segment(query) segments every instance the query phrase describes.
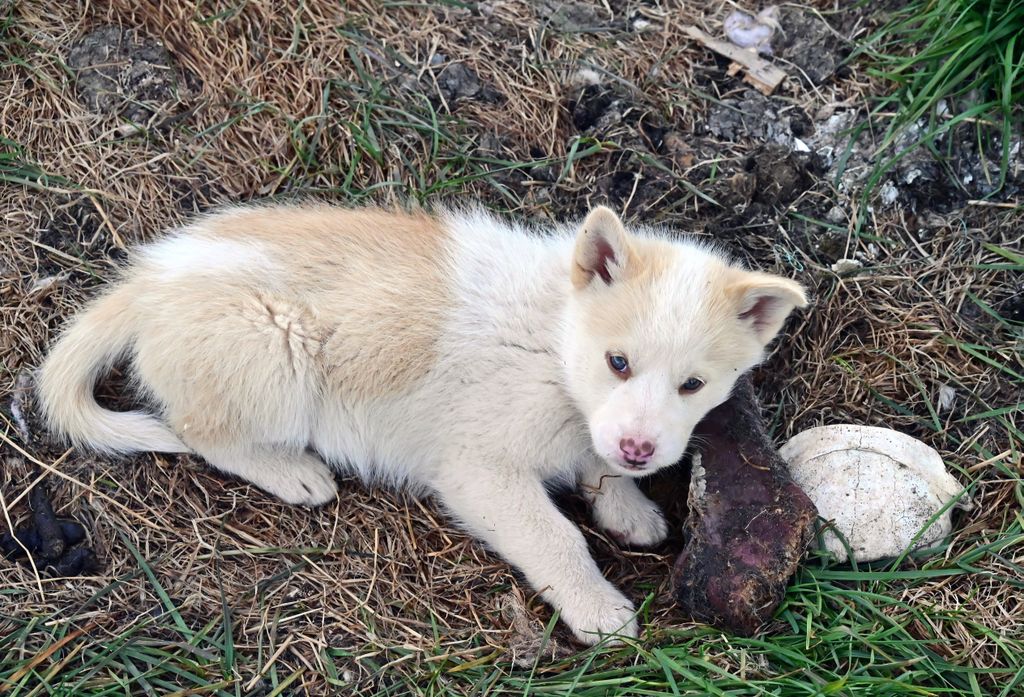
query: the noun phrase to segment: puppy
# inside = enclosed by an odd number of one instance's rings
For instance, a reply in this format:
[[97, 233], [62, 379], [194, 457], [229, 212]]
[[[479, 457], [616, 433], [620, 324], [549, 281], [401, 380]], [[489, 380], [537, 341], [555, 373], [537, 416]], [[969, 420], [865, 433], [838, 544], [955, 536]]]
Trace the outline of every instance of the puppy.
[[[696, 422], [728, 397], [737, 377], [756, 364], [792, 309], [807, 304], [802, 286], [785, 278], [741, 269], [711, 247], [642, 230], [628, 231], [611, 209], [596, 207], [581, 224], [540, 234], [478, 211], [410, 214], [306, 205], [238, 208], [212, 215], [138, 249], [125, 273], [68, 326], [39, 370], [38, 396], [49, 426], [77, 445], [108, 454], [148, 451], [196, 453], [220, 471], [240, 477], [289, 503], [316, 506], [336, 497], [335, 471], [436, 496], [457, 521], [519, 569], [581, 641], [592, 644], [607, 634], [637, 635], [633, 603], [601, 575], [579, 530], [552, 503], [546, 487], [555, 483], [583, 486], [598, 524], [627, 545], [654, 545], [667, 536], [661, 511], [638, 490], [634, 480], [680, 461]], [[97, 405], [92, 392], [97, 378], [121, 357], [128, 357], [140, 388], [158, 407], [158, 413], [112, 412]]]

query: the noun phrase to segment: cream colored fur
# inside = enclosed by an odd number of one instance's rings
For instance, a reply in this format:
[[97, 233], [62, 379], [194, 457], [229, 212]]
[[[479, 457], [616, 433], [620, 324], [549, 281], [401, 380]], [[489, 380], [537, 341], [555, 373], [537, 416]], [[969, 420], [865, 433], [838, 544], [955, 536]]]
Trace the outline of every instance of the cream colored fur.
[[[737, 376], [757, 363], [792, 309], [807, 303], [801, 287], [787, 279], [738, 269], [710, 248], [644, 231], [628, 232], [610, 209], [598, 208], [579, 226], [537, 234], [477, 212], [418, 215], [305, 206], [238, 208], [211, 216], [138, 250], [124, 276], [69, 325], [40, 369], [37, 394], [50, 425], [77, 445], [107, 452], [196, 452], [218, 469], [239, 476], [293, 504], [319, 505], [336, 496], [333, 470], [434, 494], [455, 519], [521, 570], [581, 640], [592, 643], [604, 634], [637, 634], [632, 602], [602, 577], [579, 530], [558, 511], [545, 488], [552, 483], [580, 484], [593, 505], [596, 522], [627, 544], [651, 545], [668, 532], [659, 509], [639, 492], [632, 480], [680, 460], [697, 420], [727, 398]], [[138, 383], [160, 409], [157, 414], [109, 412], [96, 405], [92, 392], [96, 379], [122, 355], [131, 361]], [[629, 360], [629, 376], [611, 369], [611, 353]], [[679, 389], [691, 377], [704, 383], [700, 390]]]

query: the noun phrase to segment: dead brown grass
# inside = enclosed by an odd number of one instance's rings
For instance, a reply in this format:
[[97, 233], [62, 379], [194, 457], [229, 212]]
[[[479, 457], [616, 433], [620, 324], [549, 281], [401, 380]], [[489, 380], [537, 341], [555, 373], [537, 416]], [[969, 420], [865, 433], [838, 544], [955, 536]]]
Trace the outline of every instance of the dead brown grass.
[[[693, 21], [710, 30], [732, 3], [617, 3], [595, 5], [572, 32], [547, 2], [487, 2], [474, 13], [456, 7], [355, 2], [201, 4], [115, 1], [82, 5], [22, 2], [10, 7], [0, 68], [2, 134], [21, 150], [17, 160], [50, 176], [0, 186], [0, 398], [8, 404], [18, 375], [35, 365], [57, 326], [113, 271], [125, 248], [216, 203], [313, 192], [347, 202], [365, 196], [398, 201], [472, 196], [531, 217], [560, 217], [611, 197], [611, 181], [621, 170], [640, 173], [619, 199], [633, 216], [714, 231], [706, 206], [684, 182], [702, 179], [712, 160], [735, 166], [751, 148], [727, 143], [708, 156], [701, 123], [711, 58], [682, 38], [681, 26]], [[40, 439], [22, 443], [8, 423], [3, 449], [14, 458], [0, 470], [0, 506], [15, 521], [25, 515], [23, 492], [33, 479], [32, 460], [45, 470], [60, 510], [86, 521], [105, 565], [101, 574], [77, 580], [48, 579], [21, 565], [0, 565], [0, 634], [6, 618], [46, 617], [69, 628], [87, 626], [91, 646], [112, 642], [134, 630], [156, 642], [173, 611], [196, 630], [230, 607], [237, 660], [229, 670], [244, 692], [296, 675], [289, 689], [322, 694], [333, 683], [353, 692], [385, 688], [396, 675], [421, 676], [456, 659], [490, 663], [531, 656], [548, 615], [505, 565], [449, 526], [433, 505], [345, 483], [338, 501], [316, 512], [288, 508], [191, 460], [151, 455], [119, 463], [56, 450]], [[849, 235], [846, 253], [864, 252], [876, 271], [839, 281], [779, 210], [750, 229], [727, 233], [761, 264], [799, 273], [818, 291], [815, 308], [797, 321], [760, 378], [763, 395], [784, 436], [815, 424], [851, 421], [899, 428], [927, 441], [976, 485], [976, 502], [948, 553], [952, 557], [992, 539], [1018, 516], [1020, 453], [1011, 447], [1005, 423], [965, 417], [1021, 401], [1021, 385], [957, 344], [985, 344], [1014, 371], [1023, 371], [1016, 338], [976, 309], [966, 291], [997, 304], [1013, 295], [1005, 272], [978, 267], [1000, 260], [983, 243], [1021, 249], [1019, 213], [970, 208], [947, 214], [941, 225], [920, 234], [915, 221], [881, 210], [873, 224], [877, 243]], [[151, 108], [151, 121], [136, 134], [113, 114], [93, 114], [77, 100], [64, 60], [73, 41], [103, 25], [124, 26], [161, 40], [178, 64], [178, 95]], [[971, 632], [957, 619], [919, 636], [944, 636], [943, 655], [959, 664], [986, 668], [1000, 661], [993, 635], [1022, 638], [1024, 611], [1015, 588], [992, 578], [961, 577], [913, 584], [900, 591], [902, 600], [966, 613], [992, 633]], [[590, 529], [588, 536], [612, 579], [639, 597], [654, 593], [650, 621], [655, 632], [691, 626], [673, 610], [667, 582], [673, 546], [651, 552], [624, 552]], [[623, 116], [593, 134], [607, 143], [593, 158], [566, 159], [580, 143], [570, 115], [579, 70], [594, 70], [615, 85]], [[813, 112], [860, 99], [864, 84], [855, 71], [847, 80], [812, 89], [793, 83], [786, 95]], [[450, 103], [441, 86], [447, 65], [465, 62], [504, 97], [498, 102], [465, 99]], [[979, 568], [998, 577], [1018, 577], [1020, 550], [979, 560]], [[943, 384], [957, 390], [953, 409], [931, 415]], [[709, 660], [734, 668], [741, 659], [724, 644]], [[657, 151], [671, 181], [636, 158]], [[44, 644], [45, 632], [21, 648], [26, 660]], [[471, 155], [493, 163], [490, 175], [464, 162]], [[789, 207], [818, 196], [831, 201], [836, 194], [820, 186]], [[157, 585], [143, 573], [131, 547], [151, 564]], [[628, 31], [637, 18], [652, 23], [645, 34]], [[1003, 420], [1020, 429], [1018, 411]]]

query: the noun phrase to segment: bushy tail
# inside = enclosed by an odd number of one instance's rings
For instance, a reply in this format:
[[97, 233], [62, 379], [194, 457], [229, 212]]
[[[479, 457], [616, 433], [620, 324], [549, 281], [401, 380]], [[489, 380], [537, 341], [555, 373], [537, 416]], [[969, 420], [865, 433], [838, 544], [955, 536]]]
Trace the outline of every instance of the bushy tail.
[[134, 338], [132, 294], [128, 287], [122, 286], [96, 300], [91, 307], [77, 317], [58, 340], [41, 366], [36, 381], [37, 394], [42, 411], [49, 427], [76, 445], [107, 453], [125, 453], [141, 451], [184, 452], [190, 451], [165, 424], [153, 415], [139, 411], [116, 412], [105, 409], [96, 402], [93, 392], [96, 381], [130, 346]]

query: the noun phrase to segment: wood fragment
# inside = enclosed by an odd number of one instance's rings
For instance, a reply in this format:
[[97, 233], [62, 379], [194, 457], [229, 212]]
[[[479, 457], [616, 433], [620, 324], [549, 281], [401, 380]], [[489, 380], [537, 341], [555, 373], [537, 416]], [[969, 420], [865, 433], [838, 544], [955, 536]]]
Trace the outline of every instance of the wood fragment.
[[786, 586], [812, 538], [817, 512], [809, 498], [790, 478], [787, 466], [766, 434], [760, 408], [748, 375], [738, 381], [731, 398], [708, 414], [695, 429], [695, 440], [702, 444], [699, 460], [695, 457], [689, 492], [689, 515], [683, 532], [687, 542], [673, 569], [673, 589], [681, 607], [692, 617], [746, 636], [753, 635], [770, 619], [784, 597]]
[[[766, 95], [770, 95], [787, 76], [785, 72], [768, 61], [762, 58], [755, 52], [737, 46], [729, 42], [713, 38], [694, 26], [690, 25], [684, 28], [685, 33], [708, 48], [728, 58], [745, 70], [744, 80]], [[729, 75], [735, 75], [737, 70], [730, 64]]]

